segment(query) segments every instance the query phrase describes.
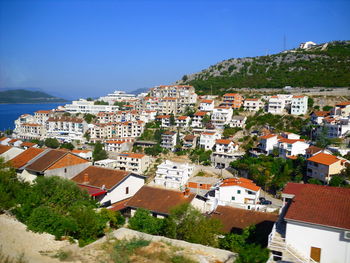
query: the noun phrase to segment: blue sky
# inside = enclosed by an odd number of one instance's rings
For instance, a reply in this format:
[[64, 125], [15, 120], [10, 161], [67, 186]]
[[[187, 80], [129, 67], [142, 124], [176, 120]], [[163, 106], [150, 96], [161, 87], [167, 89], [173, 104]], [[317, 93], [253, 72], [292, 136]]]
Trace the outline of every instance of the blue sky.
[[33, 87], [69, 98], [73, 98], [103, 95], [114, 90], [133, 90], [161, 84], [170, 84], [179, 79], [185, 74], [197, 72], [222, 60], [237, 57], [253, 56], [277, 53], [283, 49], [283, 37], [285, 34], [287, 48], [297, 47], [299, 43], [310, 40], [319, 43], [335, 40], [350, 40], [350, 1], [280, 0], [231, 1], [179, 0], [175, 1], [145, 0], [115, 0], [77, 1], [73, 0], [35, 1], [0, 0], [0, 88], [15, 87]]

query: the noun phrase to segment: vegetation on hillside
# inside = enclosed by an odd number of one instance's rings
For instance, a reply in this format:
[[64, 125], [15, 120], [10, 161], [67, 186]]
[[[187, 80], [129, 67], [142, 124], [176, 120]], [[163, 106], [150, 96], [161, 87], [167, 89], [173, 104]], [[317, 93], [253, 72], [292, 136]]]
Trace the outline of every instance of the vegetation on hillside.
[[66, 100], [64, 99], [55, 97], [44, 92], [38, 91], [33, 91], [22, 89], [14, 89], [16, 90], [12, 90], [0, 91], [0, 103], [38, 103], [59, 102], [66, 102]]
[[177, 82], [183, 84], [189, 84], [195, 86], [197, 94], [209, 94], [211, 93], [221, 95], [230, 90], [242, 88], [280, 88], [285, 86], [308, 87], [350, 87], [350, 41], [337, 41], [329, 43], [326, 49], [321, 50], [322, 44], [308, 50], [301, 50], [299, 49], [266, 56], [247, 58], [229, 59], [212, 66], [198, 73], [191, 75], [187, 75]]

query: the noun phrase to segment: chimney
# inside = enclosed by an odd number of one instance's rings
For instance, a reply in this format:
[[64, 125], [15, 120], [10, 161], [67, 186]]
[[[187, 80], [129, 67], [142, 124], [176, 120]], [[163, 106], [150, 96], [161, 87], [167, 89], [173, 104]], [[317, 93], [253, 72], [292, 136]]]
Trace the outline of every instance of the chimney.
[[89, 182], [89, 177], [87, 173], [84, 174], [83, 182], [84, 184], [88, 184]]
[[186, 188], [183, 193], [184, 195], [184, 197], [188, 198], [190, 195], [190, 190], [187, 188]]

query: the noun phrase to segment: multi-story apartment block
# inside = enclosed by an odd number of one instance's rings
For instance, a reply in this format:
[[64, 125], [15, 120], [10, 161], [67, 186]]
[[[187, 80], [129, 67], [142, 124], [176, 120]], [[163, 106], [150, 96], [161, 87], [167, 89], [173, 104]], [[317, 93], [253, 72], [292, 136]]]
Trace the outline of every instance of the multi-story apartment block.
[[315, 178], [324, 182], [329, 182], [332, 176], [338, 174], [344, 169], [345, 169], [346, 165], [349, 165], [350, 163], [349, 161], [343, 158], [328, 154], [322, 152], [320, 153], [315, 155], [307, 159], [307, 176], [310, 177]]
[[269, 134], [260, 137], [260, 142], [258, 146], [259, 150], [263, 153], [266, 154], [270, 154], [272, 153], [274, 148], [278, 143], [278, 136], [274, 134]]
[[243, 106], [245, 111], [258, 111], [263, 108], [263, 103], [260, 99], [254, 98], [248, 98], [244, 100], [244, 102]]
[[238, 145], [232, 141], [231, 140], [223, 139], [218, 139], [215, 144], [213, 153], [211, 155], [211, 160], [214, 166], [215, 167], [223, 169], [229, 167], [230, 163], [235, 160], [243, 154], [238, 152]]
[[341, 102], [335, 105], [335, 107], [331, 110], [331, 114], [332, 116], [345, 117], [345, 118], [350, 116], [350, 101], [344, 101], [346, 102]]
[[177, 133], [173, 131], [165, 131], [161, 136], [161, 147], [165, 148], [171, 151], [174, 151], [175, 147], [177, 143]]
[[199, 143], [200, 147], [205, 149], [206, 150], [212, 150], [216, 142], [216, 140], [221, 138], [221, 135], [218, 133], [214, 131], [212, 132], [205, 132], [201, 133], [200, 137], [200, 141]]
[[157, 167], [156, 176], [154, 180], [155, 185], [160, 185], [165, 187], [168, 188], [180, 189], [181, 191], [183, 187], [184, 187], [188, 180], [192, 175], [194, 171], [194, 166], [187, 163], [178, 163], [167, 160], [161, 164]]
[[215, 152], [220, 153], [231, 153], [238, 150], [238, 145], [233, 142], [233, 141], [225, 139], [217, 139], [215, 142]]
[[16, 126], [16, 128], [14, 132], [14, 137], [21, 139], [31, 140], [34, 139], [39, 139], [39, 140], [44, 138], [46, 134], [46, 131], [45, 126], [35, 123], [21, 123], [20, 125]]
[[98, 123], [122, 122], [129, 121], [133, 121], [140, 120], [146, 122], [146, 123], [155, 119], [156, 113], [156, 111], [140, 110], [130, 110], [128, 111], [107, 112], [101, 112], [96, 115], [96, 119]]
[[294, 96], [292, 97], [291, 106], [291, 114], [294, 115], [303, 115], [307, 113], [308, 105], [308, 97], [306, 96]]
[[233, 111], [232, 108], [228, 107], [215, 107], [213, 111], [211, 117], [212, 124], [218, 129], [223, 129], [225, 125], [227, 125], [231, 122], [232, 118]]
[[151, 158], [148, 156], [144, 154], [132, 153], [121, 153], [116, 157], [117, 161], [117, 165], [116, 167], [121, 170], [124, 170], [141, 174], [146, 171], [151, 163]]
[[77, 101], [72, 101], [72, 103], [70, 104], [66, 104], [65, 107], [66, 111], [70, 113], [85, 113], [96, 114], [100, 112], [113, 112], [118, 110], [119, 108], [118, 106], [108, 105], [94, 105], [94, 101], [88, 101], [84, 99], [81, 99]]
[[47, 137], [52, 137], [62, 141], [85, 140], [84, 137], [85, 132], [88, 130], [88, 126], [87, 122], [83, 119], [72, 117], [60, 116], [62, 117], [50, 117], [47, 121], [46, 127], [47, 129]]
[[197, 143], [197, 136], [190, 134], [186, 135], [183, 139], [183, 147], [187, 149], [192, 149], [196, 147]]
[[350, 117], [346, 118], [337, 118], [337, 119], [330, 117], [325, 117], [323, 120], [323, 125], [318, 127], [317, 132], [318, 133], [323, 132], [324, 127], [325, 129], [328, 137], [331, 138], [342, 138], [350, 134]]
[[277, 146], [279, 150], [279, 157], [285, 158], [291, 158], [295, 157], [299, 155], [305, 155], [306, 151], [306, 150], [310, 145], [307, 143], [302, 139], [293, 139], [281, 138], [278, 140], [278, 144]]
[[177, 100], [179, 100], [175, 97], [163, 97], [165, 98], [160, 98], [159, 107], [159, 113], [164, 114], [175, 114], [178, 112], [177, 108], [178, 108], [177, 104]]
[[209, 116], [209, 113], [208, 112], [200, 111], [198, 112], [196, 112], [193, 117], [191, 127], [197, 128], [195, 127], [202, 128], [203, 126], [203, 120], [205, 116]]
[[133, 94], [127, 94], [126, 92], [122, 91], [114, 91], [114, 92], [109, 94], [106, 96], [101, 97], [97, 100], [102, 101], [108, 102], [111, 106], [112, 104], [113, 106], [114, 102], [121, 102], [133, 99], [134, 99], [137, 97]]
[[104, 143], [104, 147], [106, 151], [117, 152], [121, 152], [130, 151], [132, 147], [133, 143], [134, 140], [129, 140], [122, 139], [118, 140], [106, 140]]
[[243, 98], [240, 94], [236, 93], [227, 93], [223, 95], [223, 104], [226, 106], [232, 107], [234, 109], [239, 109], [243, 104]]
[[274, 114], [281, 114], [286, 110], [290, 111], [289, 110], [291, 106], [292, 100], [293, 95], [278, 94], [280, 95], [273, 96], [272, 95], [268, 101], [268, 112]]
[[150, 110], [158, 112], [160, 109], [160, 105], [159, 98], [155, 97], [151, 97], [147, 96], [142, 99], [141, 100], [139, 105], [140, 105], [143, 110]]
[[314, 111], [310, 116], [311, 122], [314, 124], [322, 124], [324, 118], [329, 116], [330, 115], [330, 111]]
[[210, 112], [214, 110], [214, 100], [210, 100], [206, 99], [208, 100], [202, 100], [199, 105], [199, 110], [202, 111], [206, 111]]
[[51, 115], [53, 115], [53, 112], [49, 110], [38, 110], [40, 111], [36, 111], [34, 114], [35, 123], [42, 124], [40, 125], [45, 125], [47, 120], [48, 120]]
[[156, 115], [156, 120], [161, 122], [161, 127], [166, 128], [170, 127], [171, 125], [170, 121], [171, 117], [171, 115], [158, 115], [157, 117]]
[[180, 116], [176, 118], [176, 126], [179, 127], [189, 127], [189, 126], [191, 119], [189, 116]]
[[107, 123], [101, 124], [97, 123], [93, 125], [90, 129], [90, 133], [92, 141], [93, 140], [110, 139], [115, 138], [113, 139], [122, 138], [120, 139], [127, 137], [134, 137], [132, 138], [138, 137], [143, 133], [144, 127], [144, 122], [140, 121], [134, 121], [132, 122], [125, 122]]

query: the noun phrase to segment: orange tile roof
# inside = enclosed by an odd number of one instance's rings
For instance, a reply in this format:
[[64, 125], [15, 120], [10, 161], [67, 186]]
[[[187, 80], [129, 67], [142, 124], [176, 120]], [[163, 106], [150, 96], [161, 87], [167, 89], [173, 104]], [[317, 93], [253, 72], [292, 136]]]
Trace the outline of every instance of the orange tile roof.
[[213, 100], [202, 100], [201, 103], [206, 103], [210, 104], [213, 103]]
[[88, 163], [89, 161], [75, 155], [69, 153], [66, 155], [48, 168], [47, 170], [50, 170], [72, 166], [85, 163]]
[[140, 159], [146, 156], [145, 154], [131, 153], [121, 153], [117, 156], [126, 157]]
[[43, 114], [47, 114], [51, 112], [51, 110], [39, 110], [34, 113]]
[[231, 97], [240, 96], [240, 94], [236, 93], [227, 93], [222, 96], [224, 97]]
[[313, 156], [308, 159], [307, 160], [307, 161], [311, 161], [317, 163], [329, 166], [330, 165], [339, 161], [341, 160], [336, 156], [328, 154], [323, 153], [319, 153], [319, 154]]
[[255, 191], [261, 190], [260, 189], [260, 187], [258, 186], [250, 180], [245, 178], [228, 178], [230, 179], [225, 179], [220, 186], [220, 187], [233, 186], [238, 186], [249, 189]]
[[197, 112], [193, 115], [196, 116], [203, 116], [207, 115], [207, 112]]
[[159, 115], [155, 117], [158, 119], [169, 118], [172, 116], [168, 115]]
[[346, 106], [350, 105], [350, 101], [344, 101], [346, 102], [341, 102], [335, 105], [338, 106]]
[[92, 151], [88, 150], [73, 150], [70, 152], [75, 153], [88, 153]]
[[44, 151], [44, 149], [36, 148], [28, 148], [28, 149], [24, 151], [9, 161], [9, 164], [15, 168], [17, 169], [24, 166], [26, 164]]
[[0, 154], [2, 154], [6, 152], [12, 148], [12, 146], [10, 146], [0, 145]]
[[318, 117], [324, 117], [330, 114], [330, 111], [314, 111], [311, 115], [313, 114], [317, 116]]
[[24, 147], [32, 147], [38, 144], [35, 143], [29, 142], [24, 142], [19, 146]]
[[278, 135], [272, 134], [266, 134], [268, 135], [261, 136], [260, 139], [269, 139], [274, 137]]
[[223, 139], [217, 139], [216, 142], [216, 144], [223, 144], [227, 145], [231, 143], [232, 141], [231, 140]]
[[109, 140], [104, 143], [111, 144], [121, 144], [126, 143], [126, 141], [120, 140]]
[[304, 98], [306, 96], [299, 95], [301, 96], [294, 95], [293, 98]]
[[249, 98], [245, 99], [245, 101], [257, 101], [260, 99], [254, 98]]
[[289, 139], [282, 137], [283, 138], [279, 139], [279, 142], [284, 143], [293, 144], [300, 141], [300, 142], [304, 142], [306, 140], [302, 139]]
[[185, 120], [190, 117], [187, 116], [180, 116], [179, 115], [178, 120]]
[[214, 133], [216, 132], [203, 132], [202, 135], [211, 135], [211, 136], [216, 134]]

